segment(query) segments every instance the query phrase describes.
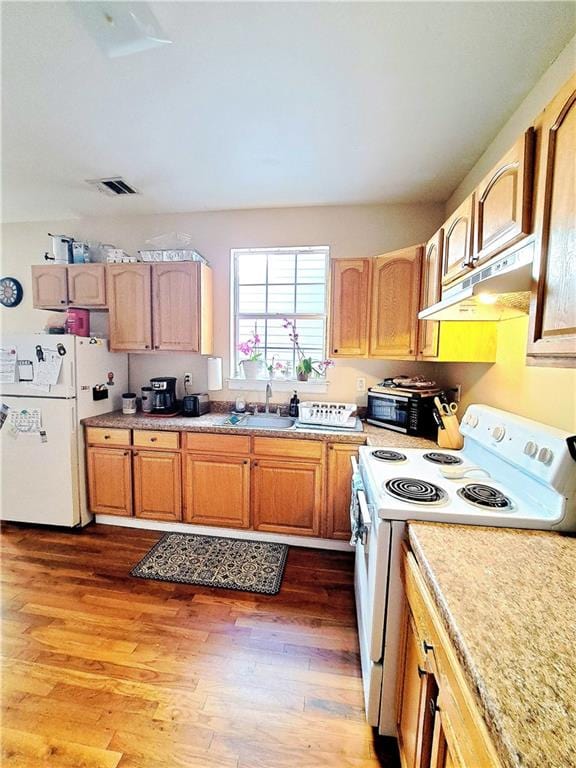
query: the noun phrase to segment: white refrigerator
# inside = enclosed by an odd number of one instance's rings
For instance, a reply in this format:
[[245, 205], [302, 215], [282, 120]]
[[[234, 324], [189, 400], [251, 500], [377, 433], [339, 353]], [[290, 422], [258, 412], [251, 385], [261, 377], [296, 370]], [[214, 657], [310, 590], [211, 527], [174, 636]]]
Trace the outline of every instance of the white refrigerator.
[[[14, 521], [72, 527], [86, 524], [91, 518], [87, 504], [85, 449], [81, 419], [121, 408], [121, 397], [128, 387], [128, 354], [109, 352], [107, 340], [67, 335], [27, 334], [7, 334], [2, 336], [2, 352], [16, 350], [17, 363], [13, 383], [2, 383], [0, 387], [3, 410], [7, 417], [0, 429], [1, 471], [1, 502], [0, 519]], [[42, 356], [48, 361], [55, 351], [62, 364], [55, 384], [41, 388], [33, 384], [31, 371]], [[24, 411], [33, 416], [32, 432], [29, 425], [13, 422]], [[3, 364], [3, 381], [13, 377]]]

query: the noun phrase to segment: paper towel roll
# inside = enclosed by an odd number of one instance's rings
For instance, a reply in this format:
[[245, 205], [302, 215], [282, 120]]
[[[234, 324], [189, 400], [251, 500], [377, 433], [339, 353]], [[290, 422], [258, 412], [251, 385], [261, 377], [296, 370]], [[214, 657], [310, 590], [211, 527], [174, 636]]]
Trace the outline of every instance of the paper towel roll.
[[216, 357], [207, 357], [207, 376], [208, 384], [207, 386], [208, 390], [222, 390], [222, 358]]

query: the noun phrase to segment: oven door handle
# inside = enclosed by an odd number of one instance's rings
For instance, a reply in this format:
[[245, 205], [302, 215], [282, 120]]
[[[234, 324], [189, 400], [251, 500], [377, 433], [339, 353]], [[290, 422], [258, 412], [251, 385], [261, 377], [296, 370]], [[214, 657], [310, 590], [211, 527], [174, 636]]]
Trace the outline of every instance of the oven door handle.
[[357, 490], [357, 496], [359, 505], [360, 515], [359, 537], [361, 541], [362, 545], [366, 545], [368, 536], [372, 525], [372, 522], [370, 512], [366, 498], [365, 492], [361, 490]]

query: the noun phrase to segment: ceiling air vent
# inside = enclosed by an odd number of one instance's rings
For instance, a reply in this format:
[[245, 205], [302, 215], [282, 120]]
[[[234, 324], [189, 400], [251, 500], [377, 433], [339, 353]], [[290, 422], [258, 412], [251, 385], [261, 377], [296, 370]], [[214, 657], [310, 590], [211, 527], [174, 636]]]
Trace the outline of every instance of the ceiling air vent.
[[104, 194], [111, 196], [115, 196], [140, 194], [138, 190], [131, 186], [121, 177], [110, 177], [110, 178], [87, 180], [87, 183], [95, 187]]

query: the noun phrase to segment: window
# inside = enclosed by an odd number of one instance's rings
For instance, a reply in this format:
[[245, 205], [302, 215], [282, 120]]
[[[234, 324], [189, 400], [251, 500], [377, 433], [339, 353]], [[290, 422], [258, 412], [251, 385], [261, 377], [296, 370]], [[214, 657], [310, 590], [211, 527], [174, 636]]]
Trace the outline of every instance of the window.
[[238, 350], [238, 344], [247, 341], [256, 333], [260, 339], [257, 350], [268, 366], [274, 363], [276, 369], [288, 378], [295, 378], [298, 359], [295, 347], [289, 337], [290, 330], [284, 327], [286, 318], [294, 323], [298, 334], [299, 343], [305, 355], [318, 361], [325, 359], [325, 347], [327, 308], [327, 270], [329, 251], [327, 246], [314, 247], [259, 249], [233, 249], [232, 254], [233, 286], [233, 344], [234, 376], [241, 376], [240, 361], [247, 356]]

